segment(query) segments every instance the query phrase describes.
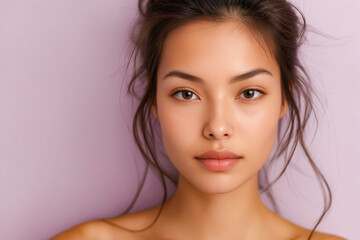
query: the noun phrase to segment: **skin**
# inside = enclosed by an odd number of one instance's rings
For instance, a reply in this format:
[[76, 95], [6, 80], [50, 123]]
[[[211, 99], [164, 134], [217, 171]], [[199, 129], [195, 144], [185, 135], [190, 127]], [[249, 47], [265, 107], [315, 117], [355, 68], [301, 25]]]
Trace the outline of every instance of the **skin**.
[[[282, 104], [279, 66], [264, 44], [260, 45], [261, 39], [256, 40], [248, 28], [236, 20], [219, 23], [205, 21], [195, 21], [182, 26], [172, 31], [165, 40], [158, 70], [156, 103], [152, 107], [153, 114], [160, 122], [164, 147], [169, 158], [179, 172], [178, 188], [173, 196], [165, 205], [163, 211], [155, 225], [144, 232], [132, 233], [121, 228], [139, 229], [147, 227], [154, 219], [160, 206], [143, 211], [103, 221], [93, 221], [82, 224], [52, 239], [54, 240], [69, 239], [227, 239], [306, 239], [310, 231], [285, 220], [268, 209], [261, 200], [258, 189], [258, 173], [268, 158], [274, 146], [279, 121], [286, 113], [287, 103]], [[206, 169], [194, 157], [212, 149], [217, 150], [225, 149], [243, 157], [230, 170], [219, 172], [214, 172]], [[267, 71], [231, 84], [228, 83], [233, 77], [256, 69]], [[180, 76], [166, 76], [173, 71], [179, 71], [200, 78], [201, 82], [189, 81]], [[317, 232], [312, 239], [344, 239], [335, 236]], [[252, 92], [248, 89], [258, 89]]]

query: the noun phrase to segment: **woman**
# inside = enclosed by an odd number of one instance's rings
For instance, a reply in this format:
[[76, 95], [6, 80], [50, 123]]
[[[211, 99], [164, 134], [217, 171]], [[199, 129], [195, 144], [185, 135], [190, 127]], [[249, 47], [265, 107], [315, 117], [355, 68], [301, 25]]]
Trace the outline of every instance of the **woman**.
[[[147, 163], [161, 174], [165, 192], [163, 203], [159, 206], [143, 211], [114, 218], [86, 222], [55, 236], [53, 240], [70, 239], [344, 239], [333, 235], [314, 231], [331, 205], [331, 193], [328, 185], [307, 151], [303, 134], [308, 118], [312, 112], [311, 85], [298, 59], [297, 53], [305, 30], [305, 21], [301, 23], [294, 6], [284, 0], [152, 0], [145, 2], [140, 0], [139, 7], [142, 15], [134, 32], [134, 49], [132, 57], [135, 70], [128, 90], [135, 95], [134, 84], [138, 81], [146, 81], [146, 87], [134, 119], [134, 136]], [[287, 161], [279, 177], [285, 171], [298, 142], [302, 146], [311, 165], [321, 180], [328, 197], [323, 213], [313, 229], [305, 229], [286, 220], [267, 208], [261, 200], [259, 190], [266, 191], [272, 185], [259, 181], [259, 173], [263, 166], [272, 162], [268, 159], [274, 147], [276, 136], [280, 139], [274, 160], [286, 152]], [[151, 113], [160, 124], [163, 145], [170, 160], [179, 172], [178, 179], [174, 179], [159, 166], [154, 148]], [[164, 175], [177, 183], [176, 193], [167, 202]], [[281, 135], [280, 127], [284, 120], [288, 116], [286, 132]]]

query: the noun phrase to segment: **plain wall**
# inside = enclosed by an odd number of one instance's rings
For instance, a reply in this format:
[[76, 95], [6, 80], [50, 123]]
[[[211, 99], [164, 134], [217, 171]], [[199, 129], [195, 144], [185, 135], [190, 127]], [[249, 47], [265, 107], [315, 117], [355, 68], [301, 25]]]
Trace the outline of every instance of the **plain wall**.
[[[130, 30], [137, 13], [136, 0], [110, 0], [104, 1], [82, 0], [47, 0], [19, 1], [0, 0], [0, 239], [13, 240], [27, 239], [32, 240], [46, 239], [76, 224], [98, 218], [116, 217], [130, 204], [144, 170], [143, 160], [135, 145], [131, 132], [131, 117], [135, 109], [129, 97], [125, 95], [126, 84], [122, 85]], [[304, 13], [309, 24], [328, 36], [310, 33], [302, 51], [302, 57], [325, 108], [318, 110], [320, 124], [316, 136], [309, 146], [314, 157], [333, 189], [333, 205], [329, 213], [320, 225], [318, 230], [340, 235], [349, 239], [360, 239], [360, 231], [358, 225], [360, 189], [360, 126], [360, 70], [360, 2], [356, 0], [329, 0], [303, 1], [297, 0], [296, 4]], [[293, 159], [301, 167], [291, 167], [274, 190], [283, 216], [300, 225], [311, 228], [321, 212], [321, 193], [314, 176], [307, 172], [308, 167], [303, 166], [304, 157], [299, 151]], [[131, 213], [159, 204], [162, 198], [162, 187], [154, 174], [149, 173], [144, 189]], [[314, 133], [314, 124], [308, 133]]]

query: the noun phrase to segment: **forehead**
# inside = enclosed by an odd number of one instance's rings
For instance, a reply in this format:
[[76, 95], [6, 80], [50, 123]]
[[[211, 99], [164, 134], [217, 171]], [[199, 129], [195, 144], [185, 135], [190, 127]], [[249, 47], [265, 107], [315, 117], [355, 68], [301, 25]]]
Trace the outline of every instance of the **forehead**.
[[168, 71], [175, 70], [184, 70], [205, 77], [220, 77], [224, 78], [224, 74], [231, 76], [235, 73], [239, 73], [258, 68], [263, 68], [269, 70], [275, 76], [279, 75], [279, 71], [278, 64], [272, 56], [266, 44], [262, 44], [262, 39], [256, 39], [251, 31], [243, 24], [239, 21], [216, 22], [199, 20], [180, 26], [169, 33], [164, 42], [159, 66], [158, 77], [164, 76]]

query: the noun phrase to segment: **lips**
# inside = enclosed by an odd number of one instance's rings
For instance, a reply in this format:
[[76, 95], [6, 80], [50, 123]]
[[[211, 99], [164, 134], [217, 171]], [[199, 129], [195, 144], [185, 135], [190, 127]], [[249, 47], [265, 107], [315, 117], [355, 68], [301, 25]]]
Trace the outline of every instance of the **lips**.
[[198, 161], [204, 168], [208, 170], [217, 172], [220, 171], [227, 171], [234, 167], [236, 164], [242, 157], [232, 152], [225, 150], [219, 151], [211, 150], [209, 151], [204, 153], [200, 155], [195, 157]]
[[208, 151], [200, 155], [195, 157], [195, 158], [199, 160], [210, 159], [222, 160], [225, 159], [238, 159], [242, 157], [234, 153], [226, 150], [219, 151], [211, 150], [212, 151]]

